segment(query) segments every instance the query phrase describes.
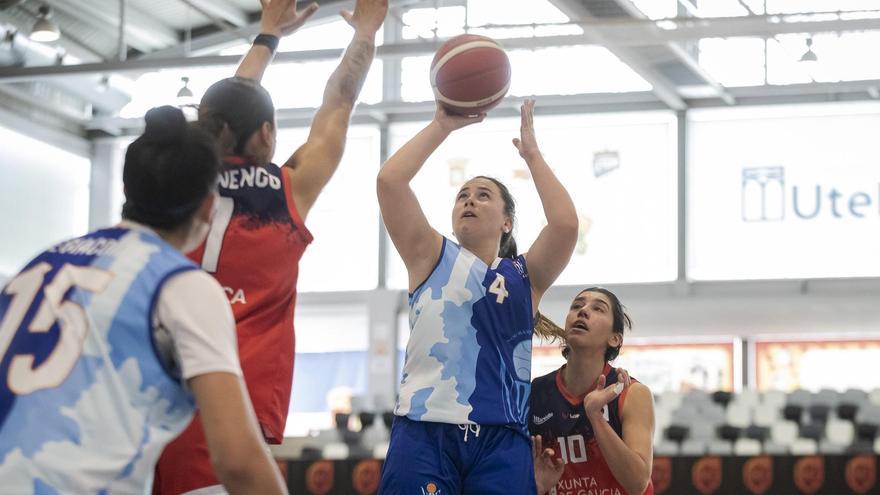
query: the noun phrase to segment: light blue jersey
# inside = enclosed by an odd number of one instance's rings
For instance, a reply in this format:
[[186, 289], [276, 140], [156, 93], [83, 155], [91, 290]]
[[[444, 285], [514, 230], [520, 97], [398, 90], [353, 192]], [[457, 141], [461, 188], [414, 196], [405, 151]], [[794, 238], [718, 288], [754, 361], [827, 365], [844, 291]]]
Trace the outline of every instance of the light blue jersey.
[[163, 283], [174, 274], [197, 267], [172, 247], [151, 232], [112, 227], [52, 247], [30, 263], [0, 292], [0, 487], [2, 494], [82, 494], [149, 493], [155, 463], [164, 446], [187, 426], [194, 412], [194, 401], [179, 381], [167, 372], [153, 337], [153, 307]]
[[396, 413], [412, 420], [457, 424], [507, 425], [525, 433], [529, 395], [533, 315], [530, 284], [524, 256], [515, 259], [497, 258], [490, 267], [469, 251], [444, 238], [438, 263], [427, 279], [410, 297], [410, 333]]

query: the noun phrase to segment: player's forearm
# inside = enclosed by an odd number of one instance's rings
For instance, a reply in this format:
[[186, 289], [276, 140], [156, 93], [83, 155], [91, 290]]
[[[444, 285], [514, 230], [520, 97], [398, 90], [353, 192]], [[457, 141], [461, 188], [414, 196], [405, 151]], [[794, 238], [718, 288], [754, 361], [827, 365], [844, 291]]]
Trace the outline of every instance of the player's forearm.
[[394, 187], [409, 184], [430, 156], [449, 135], [449, 131], [443, 129], [436, 121], [432, 121], [429, 125], [424, 128], [389, 158], [380, 170], [378, 178], [380, 186], [389, 186]]
[[336, 107], [352, 109], [361, 90], [374, 57], [375, 51], [375, 33], [356, 31], [354, 37], [347, 48], [339, 65], [331, 76], [325, 89], [322, 105], [324, 107]]
[[284, 495], [288, 493], [284, 485], [283, 480], [268, 455], [263, 455], [252, 459], [245, 464], [223, 470], [217, 470], [218, 477], [230, 495], [247, 494], [257, 493], [261, 494]]
[[577, 211], [569, 193], [553, 172], [540, 153], [536, 153], [526, 159], [549, 226], [553, 228], [566, 228], [573, 231], [576, 237], [578, 225]]
[[641, 495], [646, 488], [650, 479], [650, 469], [647, 462], [637, 453], [628, 447], [621, 438], [602, 417], [590, 418], [597, 443], [613, 475], [623, 486], [629, 495]]
[[239, 64], [235, 76], [254, 80], [260, 82], [264, 74], [266, 69], [269, 65], [274, 57], [274, 53], [265, 45], [252, 45], [245, 56]]

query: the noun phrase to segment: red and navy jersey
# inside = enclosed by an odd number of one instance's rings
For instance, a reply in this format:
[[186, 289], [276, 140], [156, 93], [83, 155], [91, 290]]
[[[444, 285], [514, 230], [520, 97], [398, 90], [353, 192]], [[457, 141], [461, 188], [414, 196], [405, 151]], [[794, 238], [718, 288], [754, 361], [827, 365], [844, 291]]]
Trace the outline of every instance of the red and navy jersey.
[[295, 345], [293, 321], [299, 262], [312, 236], [304, 224], [293, 202], [289, 174], [274, 164], [262, 166], [234, 157], [226, 157], [220, 176], [218, 204], [206, 242], [188, 256], [215, 277], [227, 293], [236, 321], [241, 366], [253, 406], [266, 438], [271, 443], [281, 443], [290, 401]]
[[[583, 403], [586, 393], [578, 396], [570, 394], [565, 386], [562, 372], [564, 367], [532, 381], [530, 404], [529, 427], [530, 435], [541, 435], [545, 445], [553, 449], [565, 462], [564, 472], [555, 489], [555, 495], [589, 495], [594, 494], [625, 495], [626, 491], [613, 475], [602, 453], [586, 415]], [[613, 430], [621, 437], [623, 427], [620, 414], [628, 391], [628, 387], [605, 407], [604, 416]], [[606, 363], [603, 373], [606, 377], [606, 387], [617, 382], [617, 370]], [[654, 495], [653, 485], [650, 481], [644, 495]]]

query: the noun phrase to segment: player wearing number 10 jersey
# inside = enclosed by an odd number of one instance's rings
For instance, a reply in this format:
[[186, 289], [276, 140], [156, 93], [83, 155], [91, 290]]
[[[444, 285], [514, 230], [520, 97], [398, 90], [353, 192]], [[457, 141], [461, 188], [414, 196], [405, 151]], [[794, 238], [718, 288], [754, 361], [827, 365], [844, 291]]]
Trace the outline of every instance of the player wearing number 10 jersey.
[[544, 445], [554, 451], [564, 464], [563, 469], [551, 476], [547, 469], [541, 470], [546, 464], [536, 461], [536, 475], [542, 488], [554, 495], [604, 494], [611, 495], [654, 494], [651, 482], [653, 411], [651, 395], [647, 387], [627, 377], [608, 363], [616, 357], [623, 342], [624, 328], [632, 324], [615, 294], [602, 288], [592, 288], [580, 292], [573, 301], [566, 320], [565, 331], [543, 318], [541, 323], [555, 328], [554, 333], [564, 338], [566, 346], [564, 352], [568, 362], [559, 369], [533, 381], [529, 417], [529, 429], [532, 436], [540, 436]]

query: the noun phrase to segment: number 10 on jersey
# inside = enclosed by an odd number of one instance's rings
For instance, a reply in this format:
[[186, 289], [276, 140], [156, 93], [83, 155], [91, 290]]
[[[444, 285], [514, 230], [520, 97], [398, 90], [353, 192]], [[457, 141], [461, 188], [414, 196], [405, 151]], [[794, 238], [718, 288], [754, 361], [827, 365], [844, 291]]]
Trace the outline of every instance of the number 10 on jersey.
[[566, 437], [558, 437], [557, 441], [559, 448], [561, 458], [566, 464], [575, 463], [582, 463], [587, 461], [587, 453], [585, 440], [583, 435], [574, 435]]

